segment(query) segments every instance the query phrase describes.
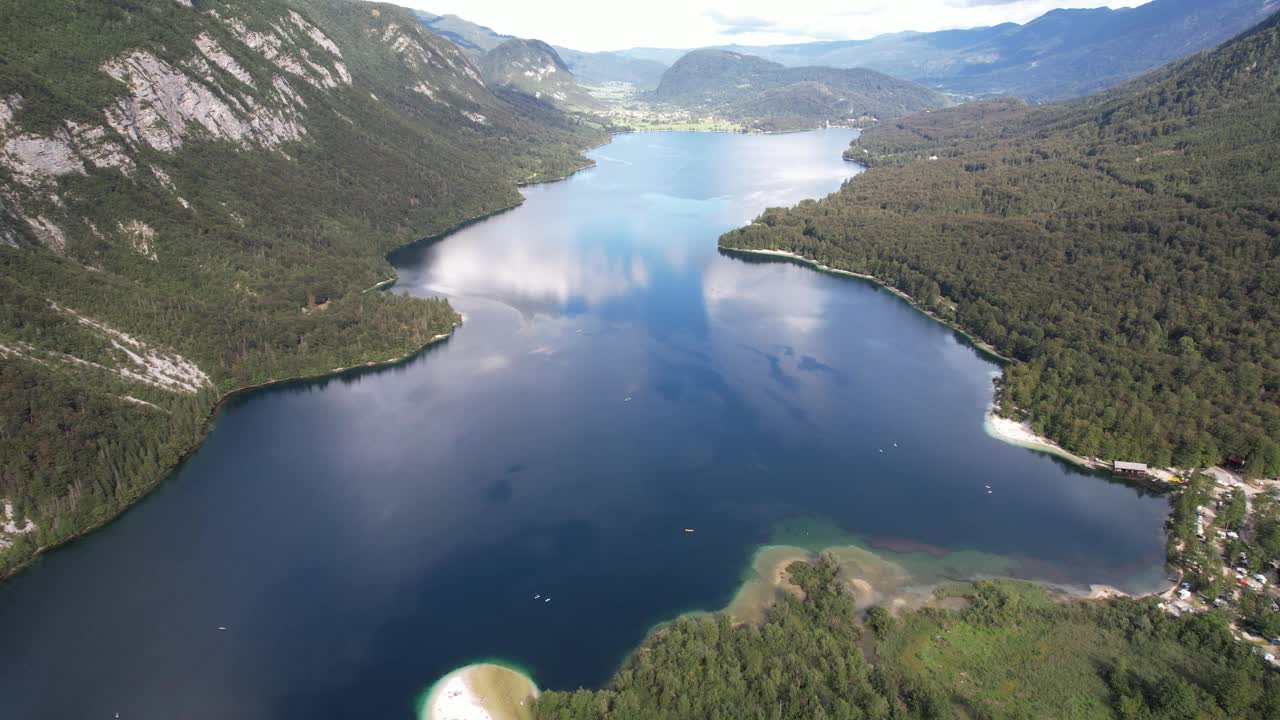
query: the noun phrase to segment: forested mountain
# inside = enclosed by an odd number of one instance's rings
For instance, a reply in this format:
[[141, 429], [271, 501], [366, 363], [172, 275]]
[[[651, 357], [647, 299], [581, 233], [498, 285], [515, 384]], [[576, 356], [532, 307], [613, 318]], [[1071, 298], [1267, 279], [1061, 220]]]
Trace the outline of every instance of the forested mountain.
[[[725, 46], [721, 49], [758, 56], [790, 66], [864, 67], [918, 82], [943, 91], [968, 96], [1016, 95], [1037, 102], [1078, 96], [1115, 84], [1189, 54], [1216, 45], [1258, 23], [1280, 7], [1276, 0], [1154, 0], [1134, 8], [1056, 9], [1023, 25], [1011, 23], [990, 27], [922, 33], [907, 32], [882, 35], [865, 40], [831, 41], [769, 46]], [[663, 58], [673, 51], [638, 49], [622, 52], [632, 57]]]
[[[977, 97], [1013, 95], [1038, 103], [1083, 95], [1121, 82], [1202, 49], [1213, 47], [1265, 19], [1280, 6], [1280, 0], [1156, 0], [1131, 8], [1056, 9], [1025, 24], [1007, 23], [995, 26], [932, 32], [891, 33], [864, 40], [842, 40], [767, 46], [726, 45], [712, 49], [765, 59], [793, 68], [866, 68], [953, 94]], [[594, 85], [613, 81], [628, 82], [645, 91], [656, 86], [665, 68], [688, 55], [684, 49], [636, 48], [611, 52], [587, 53], [556, 47], [568, 67], [583, 82]], [[478, 56], [511, 38], [452, 15], [438, 16], [418, 11], [425, 26]], [[774, 108], [788, 101], [808, 106], [810, 112], [826, 102], [820, 93], [803, 91], [769, 103]]]
[[1018, 361], [1006, 367], [998, 397], [1004, 414], [1029, 416], [1035, 428], [1080, 454], [1193, 467], [1244, 455], [1250, 475], [1280, 475], [1280, 143], [1280, 19], [1274, 18], [1212, 52], [1201, 54], [1107, 93], [1063, 104], [1031, 108], [1010, 100], [982, 102], [915, 116], [865, 132], [848, 154], [872, 167], [826, 200], [768, 211], [750, 226], [721, 237], [723, 247], [785, 249], [834, 267], [872, 275], [910, 294], [918, 305], [963, 327]]
[[411, 14], [397, 6], [332, 0], [142, 0], [122, 4], [89, 0], [0, 3], [0, 441], [0, 499], [13, 505], [14, 528], [0, 532], [0, 572], [110, 517], [148, 490], [200, 438], [216, 399], [235, 387], [403, 356], [454, 325], [458, 316], [443, 303], [366, 290], [392, 274], [386, 251], [520, 200], [515, 184], [563, 175], [586, 164], [578, 151], [606, 137], [542, 105], [493, 94], [457, 47], [425, 31]]
[[859, 620], [847, 577], [826, 557], [812, 564], [797, 562], [785, 569], [801, 593], [787, 593], [770, 612], [764, 626], [733, 625], [727, 616], [687, 617], [657, 631], [604, 689], [544, 693], [534, 706], [539, 720], [869, 719], [1006, 718], [1274, 718], [1280, 711], [1280, 675], [1265, 668], [1263, 659], [1231, 636], [1226, 619], [1211, 612], [1175, 619], [1154, 607], [1154, 601], [1053, 602], [1041, 588], [1009, 583], [987, 583], [942, 594], [968, 607], [962, 610], [927, 609], [905, 612], [896, 618], [882, 608], [873, 609], [865, 626]]
[[[1079, 96], [1122, 82], [1176, 59], [1223, 42], [1266, 18], [1280, 7], [1278, 0], [1154, 0], [1133, 8], [1056, 9], [1023, 25], [1012, 23], [969, 29], [885, 34], [864, 40], [842, 40], [767, 46], [725, 45], [713, 49], [762, 58], [790, 67], [867, 68], [953, 94], [978, 97], [1012, 95], [1040, 102]], [[612, 81], [628, 82], [643, 90], [656, 86], [664, 69], [687, 54], [686, 49], [636, 48], [611, 52], [587, 53], [556, 47], [570, 70], [583, 82], [594, 85]], [[452, 15], [439, 16], [417, 11], [426, 27], [479, 56], [511, 38]], [[798, 102], [812, 102], [810, 94], [802, 94]]]
[[713, 113], [751, 127], [768, 130], [780, 130], [816, 127], [828, 122], [847, 124], [897, 117], [924, 109], [943, 107], [945, 98], [932, 90], [870, 70], [817, 67], [787, 67], [757, 57], [719, 50], [698, 50], [685, 55], [664, 73], [653, 97], [657, 101], [689, 109]]
[[573, 74], [555, 50], [542, 41], [517, 39], [513, 38], [505, 41], [482, 56], [478, 61], [485, 81], [491, 86], [510, 89], [564, 108], [589, 108], [599, 104], [579, 86]]

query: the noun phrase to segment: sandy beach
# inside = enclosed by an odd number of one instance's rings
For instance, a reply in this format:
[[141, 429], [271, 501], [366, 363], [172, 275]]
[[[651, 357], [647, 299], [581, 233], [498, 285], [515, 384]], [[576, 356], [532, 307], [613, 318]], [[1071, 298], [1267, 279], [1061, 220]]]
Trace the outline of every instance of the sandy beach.
[[1094, 468], [1099, 467], [1098, 463], [1071, 453], [1047, 438], [1035, 433], [1028, 421], [1021, 422], [996, 415], [993, 407], [989, 407], [984, 420], [984, 428], [988, 435], [999, 440], [1022, 447], [1052, 454], [1071, 461], [1085, 467]]
[[[794, 561], [812, 562], [825, 555], [837, 564], [837, 579], [851, 592], [859, 612], [880, 606], [895, 614], [925, 608], [962, 611], [970, 602], [947, 588], [965, 586], [965, 581], [946, 576], [955, 571], [954, 566], [971, 568], [970, 580], [997, 579], [1008, 576], [977, 571], [984, 558], [971, 551], [950, 552], [939, 559], [935, 548], [921, 544], [908, 545], [903, 541], [903, 551], [875, 550], [855, 544], [834, 544], [819, 551], [793, 545], [766, 545], [758, 548], [732, 601], [722, 610], [735, 625], [762, 625], [771, 609], [787, 594], [803, 599], [804, 592], [792, 582], [787, 569]], [[491, 663], [481, 663], [460, 668], [443, 677], [428, 692], [420, 707], [419, 720], [534, 720], [533, 706], [539, 692], [532, 679], [517, 670]], [[1110, 585], [1073, 586], [1041, 581], [1036, 583], [1063, 600], [1082, 599], [1101, 601], [1136, 596]], [[663, 633], [666, 622], [653, 628], [650, 635]], [[688, 615], [710, 615], [702, 610]]]
[[1117, 598], [1128, 598], [1133, 596], [1110, 585], [1095, 584], [1090, 586], [1089, 592], [1085, 596], [1087, 599], [1098, 600]]
[[735, 623], [759, 625], [765, 621], [767, 612], [787, 593], [803, 598], [803, 591], [790, 580], [787, 567], [795, 561], [814, 562], [822, 553], [830, 556], [837, 564], [840, 579], [853, 594], [858, 608], [865, 609], [875, 605], [883, 605], [892, 609], [920, 607], [930, 603], [937, 580], [932, 578], [922, 581], [902, 566], [874, 551], [853, 545], [835, 545], [818, 552], [801, 547], [786, 545], [766, 545], [757, 551], [741, 588], [724, 610]]
[[791, 582], [786, 570], [787, 566], [796, 561], [812, 561], [814, 554], [804, 548], [781, 545], [769, 545], [759, 549], [753, 558], [748, 576], [725, 610], [734, 623], [755, 624], [763, 623], [767, 610], [777, 602], [782, 592], [790, 592], [800, 596], [801, 590]]
[[464, 667], [445, 676], [431, 690], [422, 706], [419, 720], [533, 720], [533, 703], [539, 692], [531, 679], [515, 670], [494, 664], [483, 663]]

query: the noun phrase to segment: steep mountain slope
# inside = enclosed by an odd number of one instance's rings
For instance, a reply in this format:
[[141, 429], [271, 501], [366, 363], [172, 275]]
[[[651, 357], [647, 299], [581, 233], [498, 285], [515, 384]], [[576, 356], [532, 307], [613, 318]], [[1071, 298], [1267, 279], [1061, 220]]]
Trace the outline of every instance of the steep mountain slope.
[[215, 400], [233, 387], [404, 356], [453, 326], [457, 317], [445, 303], [363, 291], [391, 275], [387, 250], [520, 200], [515, 184], [562, 175], [585, 164], [577, 151], [604, 137], [531, 102], [518, 107], [488, 91], [477, 69], [453, 45], [424, 31], [410, 14], [396, 6], [328, 0], [227, 0], [103, 3], [92, 0], [0, 3], [0, 438], [0, 499], [14, 507], [15, 522], [0, 529], [0, 574], [26, 559], [39, 547], [55, 544], [109, 518], [148, 490], [201, 435]]
[[846, 124], [898, 117], [916, 111], [944, 106], [946, 99], [935, 91], [870, 70], [815, 67], [789, 68], [757, 57], [719, 50], [700, 50], [687, 54], [666, 71], [653, 96], [657, 101], [686, 108], [712, 112], [757, 128], [773, 130], [813, 127], [829, 122]]
[[[1014, 95], [1038, 102], [1082, 95], [1117, 83], [1194, 52], [1214, 46], [1255, 25], [1280, 7], [1276, 0], [1155, 0], [1134, 8], [1054, 10], [1024, 25], [1009, 23], [991, 27], [924, 33], [895, 33], [858, 41], [832, 41], [771, 46], [725, 46], [721, 49], [754, 55], [790, 66], [864, 67], [921, 83], [946, 92], [973, 96]], [[660, 58], [674, 51], [638, 49], [621, 52], [631, 57]]]
[[1201, 54], [1113, 91], [1065, 104], [1029, 108], [1013, 101], [989, 101], [916, 116], [868, 131], [849, 152], [873, 169], [823, 201], [789, 210], [771, 210], [750, 226], [721, 239], [725, 247], [785, 249], [841, 269], [870, 274], [910, 294], [918, 305], [970, 331], [1019, 362], [1006, 367], [999, 396], [1004, 413], [1029, 417], [1035, 429], [1084, 455], [1194, 466], [1244, 455], [1250, 475], [1280, 474], [1280, 146], [1280, 18], [1276, 17], [1213, 52]]
[[479, 63], [484, 79], [489, 85], [517, 91], [564, 108], [591, 108], [598, 103], [579, 86], [573, 74], [554, 49], [543, 41], [512, 38], [506, 41], [481, 56]]

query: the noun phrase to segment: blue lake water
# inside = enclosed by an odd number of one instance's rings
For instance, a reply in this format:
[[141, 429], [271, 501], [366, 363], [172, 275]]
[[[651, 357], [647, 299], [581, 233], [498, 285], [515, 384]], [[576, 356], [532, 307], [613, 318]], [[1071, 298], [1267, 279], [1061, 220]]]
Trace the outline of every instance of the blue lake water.
[[590, 153], [599, 165], [559, 183], [527, 188], [525, 205], [393, 257], [402, 278], [393, 291], [447, 296], [467, 319], [453, 337], [399, 367], [261, 391], [229, 404], [204, 446], [149, 498], [104, 530], [52, 555], [0, 589], [0, 716], [18, 718], [411, 718], [418, 695], [448, 670], [477, 659], [499, 658], [527, 669], [542, 688], [603, 684], [654, 624], [691, 609], [717, 609], [732, 597], [756, 547], [777, 539], [779, 525], [805, 520], [885, 546], [926, 548], [945, 565], [947, 552], [972, 551], [1007, 560], [1009, 574], [1072, 584], [1106, 583], [1141, 591], [1160, 578], [1166, 501], [988, 437], [981, 426], [996, 366], [945, 328], [880, 288], [784, 262], [747, 262], [717, 252], [717, 237], [765, 209], [831, 193], [858, 168], [840, 159], [853, 131], [832, 130], [773, 136], [679, 133], [627, 134]]

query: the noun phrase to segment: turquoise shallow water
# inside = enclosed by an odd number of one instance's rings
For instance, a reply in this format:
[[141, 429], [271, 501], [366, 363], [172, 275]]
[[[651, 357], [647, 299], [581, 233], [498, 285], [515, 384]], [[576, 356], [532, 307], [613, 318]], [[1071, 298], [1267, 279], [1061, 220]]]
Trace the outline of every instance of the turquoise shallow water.
[[591, 153], [599, 165], [559, 183], [526, 189], [526, 205], [393, 257], [402, 277], [394, 291], [448, 296], [467, 318], [453, 338], [398, 367], [257, 392], [229, 405], [201, 450], [154, 494], [119, 521], [0, 587], [0, 707], [16, 718], [219, 718], [412, 717], [421, 693], [451, 669], [481, 658], [500, 658], [530, 671], [542, 688], [602, 684], [653, 624], [686, 609], [722, 607], [734, 594], [756, 547], [800, 527], [856, 536], [883, 547], [926, 547], [942, 575], [964, 576], [974, 555], [1004, 557], [1012, 574], [1067, 583], [1103, 582], [1141, 591], [1160, 575], [1166, 502], [986, 436], [981, 424], [996, 367], [949, 331], [875, 286], [782, 262], [748, 262], [719, 254], [716, 237], [766, 208], [832, 192], [858, 168], [839, 159], [851, 130], [769, 136], [661, 133], [626, 135]]

